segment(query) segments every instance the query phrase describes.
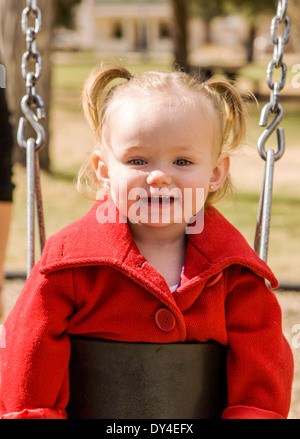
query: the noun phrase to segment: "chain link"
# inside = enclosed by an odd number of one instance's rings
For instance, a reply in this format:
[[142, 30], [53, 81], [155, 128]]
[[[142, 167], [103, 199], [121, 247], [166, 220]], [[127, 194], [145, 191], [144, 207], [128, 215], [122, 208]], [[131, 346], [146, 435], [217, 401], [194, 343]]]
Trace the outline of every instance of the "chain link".
[[[25, 138], [25, 132], [26, 122], [28, 121], [35, 131], [37, 136], [35, 144], [35, 148], [38, 150], [42, 147], [45, 141], [45, 133], [43, 128], [39, 121], [45, 119], [45, 113], [43, 100], [36, 92], [36, 84], [42, 73], [42, 60], [40, 54], [37, 49], [36, 38], [41, 29], [42, 23], [41, 12], [37, 5], [36, 0], [27, 0], [27, 5], [23, 10], [21, 23], [23, 32], [26, 37], [26, 50], [22, 57], [21, 71], [26, 84], [27, 93], [22, 100], [21, 107], [26, 119], [20, 118], [18, 133], [18, 142], [21, 147], [26, 148], [27, 146], [27, 141]], [[35, 71], [29, 71], [30, 65], [32, 63]], [[29, 23], [34, 20], [33, 26]]]
[[[23, 9], [21, 25], [23, 33], [26, 37], [26, 50], [22, 57], [21, 69], [22, 75], [25, 80], [27, 92], [23, 97], [21, 101], [21, 108], [25, 117], [20, 118], [17, 137], [19, 146], [26, 149], [27, 181], [27, 275], [29, 275], [34, 264], [35, 248], [35, 220], [34, 209], [36, 200], [37, 214], [39, 223], [40, 245], [42, 251], [46, 240], [45, 235], [42, 200], [40, 184], [38, 151], [44, 145], [45, 139], [45, 132], [43, 127], [40, 122], [45, 116], [44, 104], [42, 99], [36, 92], [36, 84], [42, 73], [42, 62], [40, 54], [37, 50], [36, 38], [41, 29], [42, 22], [40, 9], [37, 6], [37, 0], [27, 0], [27, 6]], [[25, 132], [27, 121], [36, 132], [36, 140], [32, 137], [25, 139]], [[34, 20], [34, 26], [29, 24]], [[33, 70], [29, 69], [33, 63]]]
[[[283, 108], [279, 102], [280, 96], [280, 92], [283, 88], [285, 84], [287, 75], [287, 69], [286, 65], [283, 61], [284, 49], [289, 40], [290, 30], [290, 19], [286, 16], [288, 0], [279, 0], [276, 15], [272, 20], [271, 25], [271, 36], [274, 46], [273, 59], [268, 64], [266, 77], [268, 86], [270, 90], [270, 102], [265, 105], [262, 110], [259, 125], [267, 127], [258, 139], [258, 150], [261, 157], [266, 161], [264, 178], [259, 205], [257, 223], [254, 246], [256, 252], [258, 253], [262, 260], [267, 261], [268, 248], [271, 213], [274, 167], [275, 161], [281, 158], [285, 149], [285, 142], [284, 129], [279, 126], [284, 114]], [[277, 151], [275, 152], [272, 147], [266, 150], [266, 142], [276, 129], [277, 133]], [[281, 79], [273, 81], [273, 71], [281, 69]], [[284, 31], [283, 35], [278, 35], [278, 30], [280, 24], [284, 24]], [[268, 120], [271, 113], [276, 115], [268, 126]]]
[[[258, 142], [258, 149], [261, 157], [266, 161], [267, 153], [265, 147], [265, 142], [275, 130], [278, 124], [279, 118], [282, 119], [282, 114], [283, 110], [279, 103], [280, 96], [280, 92], [285, 86], [287, 74], [287, 66], [283, 61], [284, 49], [289, 40], [290, 32], [290, 19], [286, 16], [287, 10], [287, 0], [278, 1], [277, 13], [273, 18], [271, 24], [271, 36], [274, 46], [273, 59], [268, 63], [266, 78], [268, 87], [271, 91], [270, 96], [270, 103], [263, 108], [260, 121], [260, 126], [267, 126], [268, 120], [270, 113], [275, 114], [274, 120], [261, 136]], [[282, 134], [278, 140], [278, 148], [275, 156], [277, 161], [281, 157], [284, 151], [283, 143], [279, 143], [279, 139], [283, 139]], [[274, 71], [281, 69], [281, 79], [273, 81]], [[278, 35], [279, 27], [282, 23], [284, 26], [284, 35]]]
[[287, 12], [288, 2], [287, 0], [279, 0], [278, 3], [277, 11], [276, 16], [280, 18], [280, 21], [283, 21], [286, 16]]

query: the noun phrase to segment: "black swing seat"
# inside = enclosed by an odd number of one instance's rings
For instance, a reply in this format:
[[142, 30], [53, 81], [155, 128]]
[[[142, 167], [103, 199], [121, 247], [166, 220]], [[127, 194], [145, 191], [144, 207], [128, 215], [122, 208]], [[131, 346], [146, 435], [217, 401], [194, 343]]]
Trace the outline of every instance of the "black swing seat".
[[168, 344], [119, 342], [71, 336], [70, 381], [70, 397], [67, 411], [69, 419], [219, 419], [225, 407], [227, 390], [226, 381], [226, 347], [216, 342], [198, 343], [174, 343]]

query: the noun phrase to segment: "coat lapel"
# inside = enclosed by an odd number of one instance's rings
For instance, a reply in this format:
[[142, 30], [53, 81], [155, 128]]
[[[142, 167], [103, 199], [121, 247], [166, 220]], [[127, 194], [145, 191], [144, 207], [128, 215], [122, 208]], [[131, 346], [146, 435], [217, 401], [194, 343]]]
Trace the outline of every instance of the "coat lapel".
[[[71, 224], [53, 236], [47, 242], [40, 263], [40, 271], [46, 273], [68, 267], [96, 265], [111, 265], [124, 272], [149, 288], [165, 292], [167, 300], [172, 296], [164, 279], [145, 259], [140, 253], [133, 239], [126, 220], [121, 216], [111, 200], [107, 200], [101, 203], [96, 203], [88, 213], [81, 219]], [[205, 212], [203, 233], [188, 235], [185, 267], [180, 290], [184, 290], [188, 286], [203, 283], [227, 267], [233, 264], [238, 264], [246, 266], [260, 276], [269, 280], [274, 288], [278, 282], [266, 264], [257, 256], [237, 229], [232, 226], [215, 208], [211, 207]]]

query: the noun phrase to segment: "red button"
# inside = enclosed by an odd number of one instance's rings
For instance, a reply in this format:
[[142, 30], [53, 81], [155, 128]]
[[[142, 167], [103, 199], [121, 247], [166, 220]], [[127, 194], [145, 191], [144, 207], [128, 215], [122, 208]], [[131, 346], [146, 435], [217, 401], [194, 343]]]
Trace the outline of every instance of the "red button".
[[176, 322], [172, 312], [165, 308], [161, 308], [156, 312], [155, 317], [155, 321], [158, 327], [163, 331], [171, 331], [174, 327]]

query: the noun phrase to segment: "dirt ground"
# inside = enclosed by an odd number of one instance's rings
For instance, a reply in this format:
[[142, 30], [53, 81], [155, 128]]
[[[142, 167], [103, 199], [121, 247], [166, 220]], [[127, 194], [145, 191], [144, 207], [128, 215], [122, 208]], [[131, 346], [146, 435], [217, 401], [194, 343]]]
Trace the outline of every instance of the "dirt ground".
[[[289, 419], [300, 419], [300, 292], [285, 291], [283, 292], [277, 292], [276, 295], [281, 306], [283, 318], [283, 327], [284, 333], [292, 348], [295, 365], [295, 371], [291, 407], [289, 415]], [[22, 280], [8, 280], [4, 285], [3, 297], [5, 306], [4, 315], [4, 320], [14, 304], [21, 290], [24, 283]]]

